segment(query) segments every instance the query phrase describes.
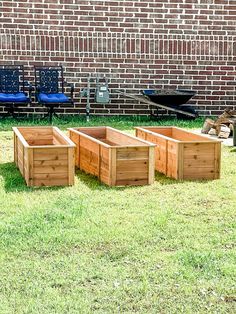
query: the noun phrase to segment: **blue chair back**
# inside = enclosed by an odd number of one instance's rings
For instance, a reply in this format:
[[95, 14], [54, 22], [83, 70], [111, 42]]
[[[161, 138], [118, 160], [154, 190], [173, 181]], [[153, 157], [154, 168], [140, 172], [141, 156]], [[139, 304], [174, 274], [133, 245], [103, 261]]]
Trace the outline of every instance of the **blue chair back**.
[[24, 92], [24, 67], [21, 65], [17, 66], [13, 65], [3, 65], [1, 66], [0, 67], [0, 93], [15, 93]]
[[35, 82], [36, 88], [38, 88], [39, 89], [41, 93], [52, 94], [61, 92], [64, 93], [64, 83], [63, 70], [62, 66], [58, 66], [54, 67], [55, 66], [47, 67], [36, 67], [35, 65]]

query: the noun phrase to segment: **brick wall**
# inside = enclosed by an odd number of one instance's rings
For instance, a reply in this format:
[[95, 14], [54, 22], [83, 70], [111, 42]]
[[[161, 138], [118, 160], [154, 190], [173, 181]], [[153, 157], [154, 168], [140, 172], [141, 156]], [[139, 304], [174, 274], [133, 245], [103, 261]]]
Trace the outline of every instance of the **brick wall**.
[[[150, 107], [125, 99], [115, 93], [114, 88], [135, 93], [142, 89], [149, 88], [175, 88], [180, 87], [191, 88], [197, 91], [197, 95], [190, 103], [196, 105], [201, 114], [217, 114], [226, 106], [235, 106], [236, 14], [236, 0], [122, 0], [89, 0], [10, 0], [6, 1], [2, 0], [0, 4], [0, 64], [13, 63], [26, 65], [29, 72], [28, 76], [33, 81], [32, 65], [64, 64], [67, 80], [74, 83], [76, 87], [76, 102], [74, 108], [61, 108], [61, 112], [74, 113], [85, 113], [85, 103], [78, 100], [78, 93], [80, 88], [85, 86], [88, 73], [104, 73], [109, 77], [112, 94], [112, 103], [105, 105], [91, 104], [93, 114], [148, 114]], [[27, 108], [26, 112], [43, 111], [34, 104], [32, 108]]]

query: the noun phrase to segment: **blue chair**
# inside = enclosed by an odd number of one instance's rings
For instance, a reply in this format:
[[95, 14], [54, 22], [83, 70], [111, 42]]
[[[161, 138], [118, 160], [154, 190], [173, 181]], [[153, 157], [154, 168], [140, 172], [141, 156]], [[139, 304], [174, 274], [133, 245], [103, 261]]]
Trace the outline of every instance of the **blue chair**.
[[[74, 88], [73, 84], [67, 83], [64, 79], [63, 70], [63, 66], [58, 66], [42, 67], [34, 66], [35, 74], [35, 83], [36, 91], [35, 95], [36, 97], [36, 101], [41, 105], [47, 107], [48, 111], [47, 115], [51, 124], [53, 115], [56, 115], [55, 108], [66, 104], [73, 105], [74, 103], [73, 98]], [[70, 88], [70, 96], [65, 95], [65, 85], [68, 85]]]
[[[0, 68], [0, 106], [4, 108], [5, 111], [7, 111], [6, 116], [15, 116], [15, 111], [16, 107], [27, 105], [31, 102], [32, 86], [29, 82], [25, 80], [24, 67], [23, 65], [1, 65]], [[26, 88], [29, 90], [26, 92]]]

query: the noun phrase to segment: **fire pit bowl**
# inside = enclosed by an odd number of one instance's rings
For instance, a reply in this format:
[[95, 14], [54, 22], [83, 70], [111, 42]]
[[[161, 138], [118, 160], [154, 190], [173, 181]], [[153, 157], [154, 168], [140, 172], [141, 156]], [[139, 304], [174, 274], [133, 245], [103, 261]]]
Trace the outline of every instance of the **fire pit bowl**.
[[171, 90], [158, 90], [148, 89], [142, 91], [142, 94], [147, 97], [152, 101], [157, 104], [163, 105], [171, 107], [175, 107], [183, 105], [189, 101], [196, 93], [196, 91], [190, 90], [181, 89]]

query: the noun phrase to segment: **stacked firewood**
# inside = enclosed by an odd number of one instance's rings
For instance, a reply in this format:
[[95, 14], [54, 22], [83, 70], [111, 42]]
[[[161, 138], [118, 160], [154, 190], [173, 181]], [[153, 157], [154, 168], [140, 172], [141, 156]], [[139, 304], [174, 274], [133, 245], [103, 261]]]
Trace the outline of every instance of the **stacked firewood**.
[[233, 131], [233, 126], [232, 121], [234, 118], [236, 123], [236, 110], [226, 109], [225, 110], [216, 120], [214, 120], [207, 118], [204, 123], [201, 132], [205, 134], [215, 135], [219, 137], [220, 138], [228, 138], [231, 134]]

